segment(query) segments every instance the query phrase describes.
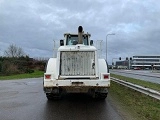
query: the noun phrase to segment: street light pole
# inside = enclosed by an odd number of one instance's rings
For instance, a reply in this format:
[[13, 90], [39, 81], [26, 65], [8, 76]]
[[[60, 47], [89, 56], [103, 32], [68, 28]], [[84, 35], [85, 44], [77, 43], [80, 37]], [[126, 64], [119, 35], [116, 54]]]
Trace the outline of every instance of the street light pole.
[[107, 34], [106, 37], [106, 63], [107, 61], [107, 37], [110, 35], [115, 35], [115, 33], [109, 33], [111, 34]]

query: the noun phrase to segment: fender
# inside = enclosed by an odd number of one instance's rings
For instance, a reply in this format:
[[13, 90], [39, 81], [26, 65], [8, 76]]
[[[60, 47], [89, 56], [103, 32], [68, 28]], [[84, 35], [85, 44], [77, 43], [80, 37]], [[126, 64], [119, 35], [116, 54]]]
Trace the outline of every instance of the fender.
[[99, 75], [101, 73], [108, 73], [108, 67], [105, 60], [103, 59], [98, 59], [98, 63], [99, 69], [98, 67], [99, 71]]
[[46, 73], [48, 74], [52, 74], [53, 76], [53, 78], [57, 79], [58, 78], [57, 71], [56, 66], [57, 68], [56, 64], [57, 66], [57, 58], [50, 58], [48, 61], [46, 69]]

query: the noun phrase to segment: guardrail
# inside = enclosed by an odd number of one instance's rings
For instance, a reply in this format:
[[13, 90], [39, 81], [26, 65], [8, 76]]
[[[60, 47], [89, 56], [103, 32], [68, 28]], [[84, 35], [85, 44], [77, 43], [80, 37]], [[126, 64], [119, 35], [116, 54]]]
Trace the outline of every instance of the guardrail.
[[143, 87], [139, 85], [138, 85], [128, 82], [115, 78], [111, 77], [111, 80], [115, 82], [130, 88], [145, 94], [152, 97], [157, 99], [160, 100], [160, 92], [156, 91], [152, 89]]

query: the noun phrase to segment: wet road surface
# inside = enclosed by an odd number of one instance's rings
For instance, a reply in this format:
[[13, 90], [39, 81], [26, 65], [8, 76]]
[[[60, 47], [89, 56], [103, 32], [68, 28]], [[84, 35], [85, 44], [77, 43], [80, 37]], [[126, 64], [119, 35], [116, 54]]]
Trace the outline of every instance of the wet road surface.
[[42, 82], [43, 84], [42, 78], [32, 78], [34, 79], [12, 80], [4, 81], [0, 81], [0, 120], [123, 120], [122, 117], [118, 111], [108, 99], [104, 100], [98, 101], [91, 99], [88, 95], [84, 94], [68, 94], [63, 96], [62, 100], [56, 101], [48, 101], [45, 96], [43, 89]]
[[110, 70], [110, 73], [117, 74], [119, 75], [128, 77], [142, 80], [154, 83], [156, 83], [160, 84], [160, 73], [155, 73], [151, 71], [147, 70]]

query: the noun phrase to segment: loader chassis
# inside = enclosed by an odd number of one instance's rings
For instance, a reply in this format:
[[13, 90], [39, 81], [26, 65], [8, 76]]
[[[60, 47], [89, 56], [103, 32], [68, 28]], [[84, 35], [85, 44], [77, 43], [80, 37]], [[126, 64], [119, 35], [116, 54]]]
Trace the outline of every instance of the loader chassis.
[[82, 29], [81, 26], [78, 29], [78, 34], [72, 34], [68, 33], [64, 34], [64, 40], [62, 46], [59, 47], [56, 58], [50, 58], [47, 64], [46, 71], [44, 74], [44, 80], [43, 84], [44, 86], [44, 91], [46, 95], [49, 100], [52, 99], [59, 98], [62, 94], [63, 93], [87, 93], [91, 94], [94, 98], [99, 98], [104, 99], [106, 98], [108, 93], [108, 89], [110, 86], [110, 73], [108, 73], [108, 67], [105, 60], [103, 59], [98, 59], [97, 50], [94, 46], [90, 45], [90, 34], [86, 34], [82, 32], [83, 28]]

